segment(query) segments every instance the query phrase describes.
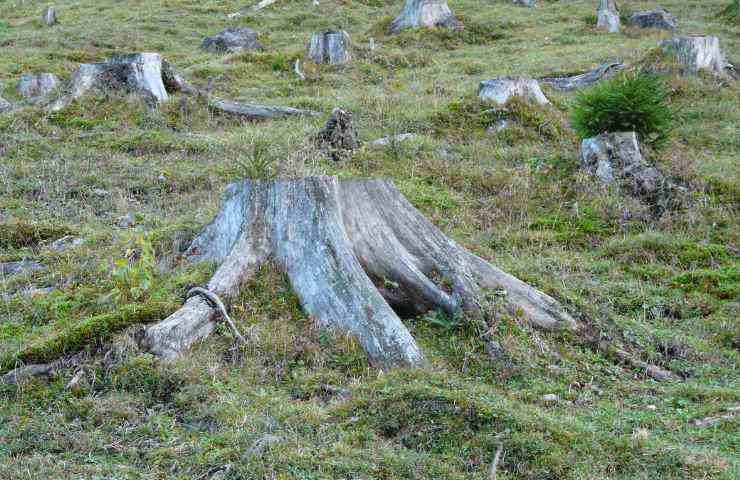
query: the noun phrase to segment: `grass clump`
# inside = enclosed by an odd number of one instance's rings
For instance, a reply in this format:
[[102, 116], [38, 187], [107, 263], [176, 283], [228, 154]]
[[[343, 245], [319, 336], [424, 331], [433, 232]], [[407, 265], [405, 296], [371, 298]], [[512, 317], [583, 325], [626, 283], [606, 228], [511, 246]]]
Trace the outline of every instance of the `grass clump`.
[[73, 233], [68, 227], [43, 224], [30, 224], [16, 221], [0, 224], [0, 248], [4, 249], [8, 249], [28, 247], [36, 247], [43, 241], [60, 238]]
[[669, 136], [673, 112], [667, 102], [670, 93], [658, 77], [639, 71], [623, 73], [578, 94], [571, 107], [572, 127], [581, 138], [593, 137], [604, 132], [614, 132], [635, 131], [641, 140], [657, 147], [665, 143]]
[[730, 25], [740, 26], [740, 0], [732, 0], [724, 9], [720, 11], [718, 17]]

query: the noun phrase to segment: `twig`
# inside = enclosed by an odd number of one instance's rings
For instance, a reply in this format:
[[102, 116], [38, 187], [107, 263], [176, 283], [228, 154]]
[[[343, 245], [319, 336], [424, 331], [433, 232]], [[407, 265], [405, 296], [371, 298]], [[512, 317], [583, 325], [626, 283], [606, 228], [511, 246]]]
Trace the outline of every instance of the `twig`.
[[242, 335], [228, 314], [224, 305], [219, 296], [212, 292], [206, 289], [198, 287], [195, 287], [190, 290], [187, 295], [187, 299], [195, 295], [201, 295], [212, 303], [220, 312], [225, 321], [226, 321], [239, 341], [244, 344], [248, 343]]
[[301, 80], [305, 80], [306, 78], [304, 74], [300, 71], [300, 59], [296, 59], [296, 60], [294, 64], [294, 71], [298, 76]]

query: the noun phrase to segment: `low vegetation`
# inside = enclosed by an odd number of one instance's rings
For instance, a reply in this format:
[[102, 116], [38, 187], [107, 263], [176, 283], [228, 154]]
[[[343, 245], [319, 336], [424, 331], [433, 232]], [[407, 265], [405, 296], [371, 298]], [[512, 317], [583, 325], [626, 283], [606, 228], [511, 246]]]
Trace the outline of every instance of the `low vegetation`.
[[[121, 2], [106, 0], [55, 1], [60, 25], [44, 27], [37, 2], [0, 1], [0, 97], [18, 101], [15, 85], [22, 74], [51, 72], [66, 80], [78, 64], [132, 51], [158, 51], [210, 97], [314, 109], [322, 116], [247, 123], [212, 112], [206, 98], [177, 95], [154, 111], [134, 96], [111, 94], [88, 97], [52, 115], [32, 107], [0, 115], [0, 262], [32, 259], [48, 268], [0, 280], [0, 375], [23, 364], [52, 363], [53, 375], [0, 384], [0, 479], [34, 478], [311, 479], [432, 478], [487, 479], [499, 443], [504, 452], [497, 468], [497, 479], [735, 479], [740, 473], [737, 424], [740, 275], [738, 233], [740, 108], [736, 80], [628, 73], [576, 95], [543, 88], [552, 105], [541, 109], [515, 100], [497, 110], [474, 97], [479, 82], [497, 76], [585, 72], [609, 57], [638, 65], [669, 33], [629, 28], [628, 34], [607, 34], [590, 26], [596, 6], [593, 0], [540, 1], [537, 8], [519, 8], [508, 1], [452, 0], [449, 6], [470, 29], [380, 34], [401, 7], [400, 2], [279, 0], [265, 10], [228, 18], [247, 4], [236, 0]], [[324, 330], [304, 314], [284, 275], [265, 264], [230, 305], [230, 314], [248, 341], [240, 346], [224, 324], [182, 359], [167, 364], [137, 346], [140, 325], [162, 319], [180, 307], [188, 290], [210, 279], [214, 265], [188, 265], [181, 257], [194, 235], [213, 218], [224, 186], [240, 178], [286, 178], [306, 175], [388, 178], [449, 237], [562, 302], [585, 328], [578, 333], [536, 331], [511, 312], [498, 311], [488, 324], [458, 322], [435, 312], [403, 320], [428, 357], [424, 369], [379, 372], [371, 367], [357, 342]], [[656, 218], [645, 203], [593, 179], [578, 168], [578, 139], [610, 129], [635, 129], [650, 144], [649, 160], [687, 189], [685, 206]], [[729, 0], [660, 0], [679, 21], [678, 34], [716, 34], [729, 58], [740, 58], [737, 28], [715, 16]], [[341, 68], [303, 65], [306, 81], [292, 73], [312, 33], [331, 26], [347, 30], [355, 45], [355, 61]], [[342, 163], [320, 154], [313, 140], [336, 105], [352, 112], [363, 146]], [[200, 50], [202, 39], [232, 25], [257, 29], [264, 52], [217, 55]], [[659, 382], [620, 353], [672, 372], [676, 378]], [[49, 244], [69, 234], [86, 240], [73, 248], [55, 251]], [[414, 137], [378, 148], [373, 139], [409, 132]], [[651, 9], [652, 1], [619, 2], [621, 11]], [[131, 226], [119, 227], [119, 218], [131, 213]], [[511, 128], [496, 132], [497, 122], [506, 119]]]

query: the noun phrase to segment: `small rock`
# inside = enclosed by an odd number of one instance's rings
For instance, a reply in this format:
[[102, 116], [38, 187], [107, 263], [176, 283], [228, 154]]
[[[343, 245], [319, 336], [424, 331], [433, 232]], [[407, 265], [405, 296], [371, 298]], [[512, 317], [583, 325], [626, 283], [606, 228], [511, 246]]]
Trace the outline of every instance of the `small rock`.
[[130, 228], [134, 226], [136, 222], [135, 217], [133, 213], [129, 212], [127, 215], [120, 217], [117, 221], [117, 226], [120, 228]]
[[0, 113], [3, 113], [11, 110], [13, 106], [10, 102], [1, 97], [0, 98]]
[[263, 48], [258, 40], [256, 32], [247, 27], [230, 27], [215, 35], [210, 37], [206, 37], [203, 41], [201, 47], [207, 51], [223, 53], [235, 53], [245, 51], [255, 51]]
[[282, 441], [281, 437], [275, 435], [267, 434], [255, 441], [250, 448], [247, 449], [241, 457], [246, 460], [254, 458], [260, 458], [264, 454], [265, 450], [269, 449], [271, 446], [281, 442]]
[[17, 384], [30, 378], [42, 376], [49, 377], [54, 372], [51, 366], [47, 364], [36, 364], [34, 365], [30, 365], [19, 367], [1, 376], [0, 377], [0, 383], [13, 384]]
[[110, 192], [104, 189], [96, 188], [92, 190], [92, 194], [96, 196], [104, 197], [105, 196], [109, 196], [110, 194]]
[[500, 106], [504, 105], [511, 97], [518, 96], [534, 102], [540, 105], [548, 105], [550, 103], [541, 90], [538, 81], [532, 78], [523, 76], [514, 76], [510, 77], [501, 77], [479, 83], [478, 96], [481, 100], [491, 101]]
[[501, 133], [507, 129], [509, 125], [509, 120], [505, 119], [499, 119], [495, 124], [490, 126], [486, 128], [486, 133], [491, 134]]
[[642, 428], [638, 428], [633, 431], [632, 438], [632, 440], [636, 442], [637, 443], [641, 443], [649, 439], [651, 435], [650, 431], [646, 429]]
[[18, 93], [25, 98], [32, 98], [45, 97], [52, 93], [59, 85], [59, 81], [57, 77], [50, 73], [41, 73], [43, 74], [33, 75], [27, 74], [21, 76], [17, 89]]
[[555, 394], [547, 394], [543, 396], [541, 400], [543, 404], [549, 405], [553, 405], [557, 403], [558, 403], [559, 399], [557, 395]]
[[502, 345], [497, 341], [493, 340], [489, 340], [484, 343], [484, 350], [485, 352], [491, 360], [497, 360], [502, 358], [506, 356], [506, 351]]
[[417, 135], [413, 133], [403, 133], [393, 136], [389, 136], [383, 137], [373, 141], [372, 144], [374, 146], [385, 146], [389, 145], [394, 142], [398, 143], [415, 138]]
[[652, 405], [647, 405], [647, 410], [653, 411], [657, 410], [657, 409], [656, 405], [650, 404]]
[[37, 287], [33, 287], [22, 290], [19, 294], [23, 297], [30, 298], [47, 295], [52, 292], [53, 292], [54, 288], [52, 287], [45, 287], [41, 288]]
[[55, 8], [52, 6], [47, 6], [42, 13], [41, 19], [47, 26], [51, 26], [56, 25], [58, 21]]
[[70, 235], [66, 235], [56, 240], [50, 244], [48, 248], [58, 252], [62, 252], [70, 249], [80, 245], [86, 240], [83, 238]]
[[674, 16], [661, 7], [659, 6], [652, 10], [636, 12], [631, 15], [630, 19], [630, 23], [641, 28], [652, 28], [668, 30], [676, 30], [676, 21]]
[[34, 271], [46, 270], [45, 265], [30, 261], [24, 260], [20, 261], [0, 263], [0, 276], [7, 277], [16, 275], [27, 272]]
[[535, 7], [536, 5], [536, 0], [512, 0], [514, 4], [525, 7]]

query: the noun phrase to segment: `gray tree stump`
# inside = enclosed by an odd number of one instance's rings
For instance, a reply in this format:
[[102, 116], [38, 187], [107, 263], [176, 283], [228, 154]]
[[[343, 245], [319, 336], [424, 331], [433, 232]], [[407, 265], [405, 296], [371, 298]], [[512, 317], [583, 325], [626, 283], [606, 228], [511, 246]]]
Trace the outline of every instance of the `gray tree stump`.
[[592, 85], [627, 67], [623, 63], [617, 62], [606, 62], [601, 64], [591, 71], [578, 75], [567, 77], [544, 77], [539, 79], [539, 82], [551, 86], [556, 89], [563, 91], [572, 91]]
[[308, 49], [308, 58], [318, 64], [327, 64], [331, 65], [347, 63], [351, 61], [352, 57], [351, 52], [351, 43], [349, 35], [345, 31], [329, 29], [312, 35]]
[[726, 73], [727, 63], [720, 47], [719, 39], [714, 36], [682, 36], [663, 41], [661, 44], [661, 52], [664, 58], [670, 62], [676, 63], [683, 69], [689, 73], [695, 74], [700, 70], [704, 70], [717, 75], [722, 75]]
[[617, 10], [616, 5], [614, 0], [599, 0], [599, 6], [597, 10], [597, 27], [606, 30], [610, 33], [618, 33], [620, 30], [621, 24], [619, 12]]
[[[271, 261], [285, 272], [305, 312], [322, 327], [339, 330], [353, 336], [365, 350], [372, 364], [380, 368], [421, 365], [424, 355], [396, 312], [418, 314], [437, 309], [456, 316], [461, 311], [484, 315], [490, 290], [504, 291], [507, 304], [513, 312], [525, 315], [533, 325], [547, 329], [575, 328], [576, 323], [557, 301], [467, 251], [448, 238], [409, 203], [390, 181], [378, 180], [339, 180], [335, 177], [311, 177], [297, 180], [258, 181], [248, 180], [229, 185], [223, 197], [219, 214], [194, 241], [185, 255], [193, 260], [221, 264], [206, 288], [227, 300], [238, 294], [239, 286], [255, 274], [261, 263]], [[213, 331], [217, 313], [202, 297], [190, 297], [183, 307], [166, 319], [146, 329], [141, 338], [143, 345], [164, 358], [174, 358]]]
[[37, 75], [22, 75], [16, 89], [23, 98], [45, 97], [51, 94], [59, 85], [59, 81], [57, 77], [50, 73], [44, 73]]
[[634, 12], [629, 19], [630, 24], [643, 28], [652, 28], [668, 30], [676, 30], [676, 21], [674, 16], [658, 5], [654, 10]]
[[55, 8], [52, 6], [48, 6], [43, 10], [41, 18], [42, 22], [48, 26], [57, 25], [58, 21]]
[[265, 120], [295, 116], [316, 116], [319, 114], [313, 111], [286, 107], [251, 104], [247, 104], [224, 100], [219, 100], [211, 103], [211, 108], [223, 113], [235, 115], [248, 120]]
[[353, 151], [359, 148], [358, 136], [355, 128], [352, 114], [339, 108], [335, 108], [325, 126], [319, 133], [317, 138], [319, 145], [327, 149], [331, 157], [334, 161], [338, 161], [346, 159], [350, 157]]
[[550, 103], [541, 90], [538, 81], [530, 77], [518, 76], [501, 77], [481, 82], [478, 91], [478, 96], [480, 99], [493, 102], [500, 106], [504, 105], [511, 97], [517, 96], [536, 103], [540, 105], [546, 105]]
[[450, 28], [460, 28], [462, 25], [453, 15], [445, 0], [406, 0], [404, 8], [400, 15], [394, 19], [390, 26], [390, 33], [398, 33], [406, 29], [441, 27]]
[[258, 40], [256, 32], [247, 27], [230, 27], [215, 35], [204, 39], [201, 46], [205, 50], [213, 52], [222, 52], [235, 53], [245, 51], [254, 51], [263, 49], [261, 44]]
[[82, 64], [74, 74], [61, 96], [46, 108], [51, 111], [56, 111], [61, 109], [95, 89], [110, 91], [118, 91], [137, 94], [142, 97], [152, 107], [167, 100], [169, 92], [193, 90], [158, 53], [138, 53], [106, 59], [103, 63], [89, 64]]
[[660, 171], [645, 160], [641, 153], [635, 132], [622, 132], [620, 133], [605, 133], [593, 138], [583, 139], [581, 149], [581, 167], [597, 177], [605, 184], [616, 184], [634, 196], [642, 199], [647, 203], [655, 207], [658, 212], [674, 207], [680, 200], [677, 195], [680, 189], [667, 180]]

